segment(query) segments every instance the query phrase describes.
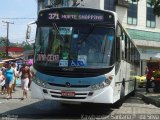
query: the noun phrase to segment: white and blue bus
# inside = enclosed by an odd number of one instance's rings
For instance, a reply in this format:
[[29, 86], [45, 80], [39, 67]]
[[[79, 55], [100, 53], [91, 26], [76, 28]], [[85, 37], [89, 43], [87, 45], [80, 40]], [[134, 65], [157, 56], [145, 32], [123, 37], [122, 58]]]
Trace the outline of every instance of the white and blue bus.
[[134, 92], [136, 82], [133, 76], [139, 74], [140, 59], [140, 55], [138, 50], [134, 43], [129, 36], [118, 20], [116, 13], [110, 11], [87, 8], [77, 8], [67, 7], [65, 8], [52, 8], [40, 11], [38, 17], [36, 24], [37, 24], [37, 29], [34, 50], [34, 73], [33, 81], [31, 85], [31, 92], [33, 98], [47, 99], [57, 100], [62, 102], [81, 103], [97, 103], [114, 104], [121, 105], [123, 101], [124, 97], [130, 93]]

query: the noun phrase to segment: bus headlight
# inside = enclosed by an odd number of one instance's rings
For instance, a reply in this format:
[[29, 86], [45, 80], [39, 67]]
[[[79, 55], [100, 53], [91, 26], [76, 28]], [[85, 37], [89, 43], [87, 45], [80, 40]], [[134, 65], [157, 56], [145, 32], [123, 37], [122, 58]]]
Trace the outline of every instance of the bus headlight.
[[45, 82], [39, 79], [35, 79], [37, 80], [34, 80], [36, 84], [40, 86], [45, 88], [47, 86], [47, 82]]
[[92, 90], [96, 90], [101, 89], [105, 87], [110, 85], [111, 81], [108, 79], [107, 79], [101, 83], [92, 85], [91, 88]]
[[94, 90], [96, 90], [98, 86], [94, 84], [95, 85], [93, 85], [90, 87]]

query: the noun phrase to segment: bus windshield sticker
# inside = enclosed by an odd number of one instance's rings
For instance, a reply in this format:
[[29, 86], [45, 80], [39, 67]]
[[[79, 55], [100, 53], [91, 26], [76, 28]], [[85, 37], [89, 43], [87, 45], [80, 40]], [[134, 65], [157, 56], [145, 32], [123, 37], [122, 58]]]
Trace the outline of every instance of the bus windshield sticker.
[[76, 39], [78, 38], [78, 34], [73, 34], [73, 38]]
[[86, 66], [83, 61], [77, 61], [77, 66]]
[[[86, 55], [78, 55], [78, 61], [81, 61], [81, 63], [83, 63], [83, 66], [86, 66], [87, 65], [87, 56]], [[81, 64], [82, 65], [82, 64]]]
[[68, 67], [68, 60], [60, 60], [59, 62], [59, 66], [62, 67]]
[[65, 51], [62, 55], [63, 60], [69, 59], [68, 58], [69, 54], [66, 52]]
[[73, 67], [78, 66], [85, 66], [85, 63], [84, 65], [83, 61], [72, 60], [69, 62], [69, 66], [75, 66]]
[[71, 35], [72, 33], [72, 27], [59, 27], [60, 36], [61, 35]]
[[70, 60], [72, 61], [68, 64], [71, 66], [77, 66], [77, 61], [73, 60]]
[[49, 55], [43, 54], [37, 54], [37, 61], [47, 61], [54, 62], [58, 63], [59, 61], [59, 55], [47, 54]]
[[108, 40], [111, 41], [113, 41], [114, 37], [112, 36], [108, 36]]

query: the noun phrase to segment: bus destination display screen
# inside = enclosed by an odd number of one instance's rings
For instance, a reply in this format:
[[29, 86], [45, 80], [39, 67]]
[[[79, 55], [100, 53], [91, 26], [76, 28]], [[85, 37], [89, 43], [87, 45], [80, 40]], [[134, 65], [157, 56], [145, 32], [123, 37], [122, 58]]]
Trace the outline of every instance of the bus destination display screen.
[[93, 13], [87, 13], [89, 12], [84, 13], [80, 13], [76, 14], [78, 13], [74, 13], [66, 12], [61, 14], [57, 12], [50, 12], [52, 13], [48, 13], [48, 19], [51, 20], [83, 20], [98, 21], [103, 21], [104, 19], [104, 18], [103, 14]]
[[103, 22], [107, 23], [114, 24], [114, 17], [113, 13], [99, 10], [92, 9], [72, 8], [65, 8], [61, 9], [55, 8], [56, 9], [51, 9], [45, 10], [40, 12], [38, 18], [38, 22], [41, 24], [48, 22], [61, 21], [70, 21], [68, 20], [78, 22], [82, 21], [91, 22]]

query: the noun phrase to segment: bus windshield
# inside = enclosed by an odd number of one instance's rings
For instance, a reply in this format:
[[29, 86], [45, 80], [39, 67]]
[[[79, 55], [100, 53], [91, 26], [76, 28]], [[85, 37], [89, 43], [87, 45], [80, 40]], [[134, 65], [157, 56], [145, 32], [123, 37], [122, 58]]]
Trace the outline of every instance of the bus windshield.
[[114, 42], [115, 36], [114, 29], [110, 27], [104, 27], [92, 24], [84, 24], [86, 25], [78, 24], [79, 25], [62, 23], [57, 24], [53, 23], [52, 26], [38, 26], [37, 31], [37, 33], [35, 45], [35, 61], [36, 65], [40, 65], [46, 67], [65, 67], [86, 68], [106, 68], [114, 64]]

